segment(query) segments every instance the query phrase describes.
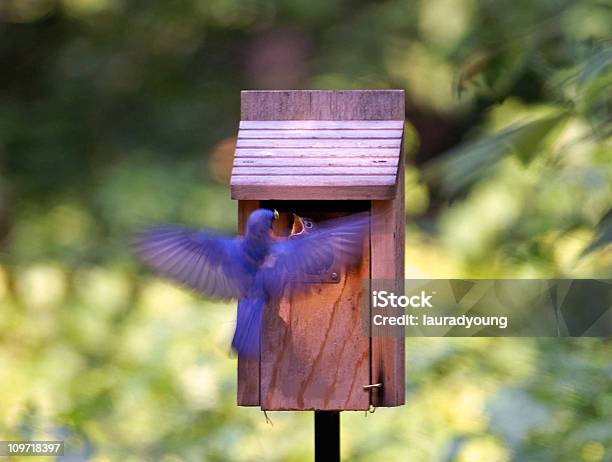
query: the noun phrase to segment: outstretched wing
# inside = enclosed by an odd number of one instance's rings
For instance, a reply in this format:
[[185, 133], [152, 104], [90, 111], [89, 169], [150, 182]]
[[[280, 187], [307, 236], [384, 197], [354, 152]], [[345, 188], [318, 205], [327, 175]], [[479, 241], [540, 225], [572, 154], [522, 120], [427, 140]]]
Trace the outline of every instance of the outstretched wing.
[[327, 269], [332, 262], [336, 263], [345, 268], [357, 265], [361, 259], [364, 243], [364, 239], [369, 229], [369, 213], [364, 212], [318, 223], [316, 230], [297, 238], [275, 243], [261, 269], [264, 286], [269, 296], [280, 297], [286, 289], [290, 293], [308, 286], [299, 283], [308, 279], [308, 275], [317, 274]]
[[252, 277], [249, 273], [242, 248], [242, 240], [221, 236], [208, 232], [198, 231], [178, 226], [168, 225], [147, 230], [136, 235], [134, 245], [136, 251], [144, 263], [163, 276], [186, 285], [208, 296], [220, 298], [239, 298], [243, 296]]

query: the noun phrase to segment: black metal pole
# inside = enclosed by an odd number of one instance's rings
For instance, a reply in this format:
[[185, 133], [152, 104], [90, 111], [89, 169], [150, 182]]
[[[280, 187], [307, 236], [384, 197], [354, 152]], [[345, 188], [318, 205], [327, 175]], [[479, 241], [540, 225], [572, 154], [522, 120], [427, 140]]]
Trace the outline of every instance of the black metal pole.
[[340, 411], [315, 411], [315, 423], [314, 427], [315, 439], [315, 462], [340, 462]]

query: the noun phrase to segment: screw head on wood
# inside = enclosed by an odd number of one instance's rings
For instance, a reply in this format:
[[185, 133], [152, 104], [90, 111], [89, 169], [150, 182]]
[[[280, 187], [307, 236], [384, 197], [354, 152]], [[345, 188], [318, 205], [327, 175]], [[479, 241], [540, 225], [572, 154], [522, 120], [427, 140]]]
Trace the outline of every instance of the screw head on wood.
[[331, 279], [335, 281], [339, 279], [339, 277], [338, 273], [334, 272], [332, 272], [330, 276], [331, 276]]

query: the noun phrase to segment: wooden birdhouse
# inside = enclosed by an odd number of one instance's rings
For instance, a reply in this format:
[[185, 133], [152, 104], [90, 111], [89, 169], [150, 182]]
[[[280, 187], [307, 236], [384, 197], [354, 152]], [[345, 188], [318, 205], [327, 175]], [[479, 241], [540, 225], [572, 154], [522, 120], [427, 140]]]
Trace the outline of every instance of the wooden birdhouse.
[[372, 406], [396, 406], [404, 404], [404, 337], [365, 335], [362, 330], [361, 307], [364, 281], [375, 279], [404, 281], [404, 163], [402, 153], [404, 122], [404, 92], [400, 90], [368, 91], [243, 91], [241, 95], [241, 118], [231, 180], [231, 197], [238, 200], [239, 228], [243, 232], [249, 214], [258, 207], [273, 208], [281, 212], [273, 231], [278, 235], [289, 235], [293, 212], [316, 221], [362, 211], [369, 211], [371, 215], [369, 238], [364, 244], [363, 258], [359, 269], [344, 272], [331, 270], [315, 281], [317, 288], [306, 295], [283, 300], [275, 306], [266, 306], [263, 319], [260, 360], [238, 359], [238, 405], [259, 406], [265, 410], [367, 410]]

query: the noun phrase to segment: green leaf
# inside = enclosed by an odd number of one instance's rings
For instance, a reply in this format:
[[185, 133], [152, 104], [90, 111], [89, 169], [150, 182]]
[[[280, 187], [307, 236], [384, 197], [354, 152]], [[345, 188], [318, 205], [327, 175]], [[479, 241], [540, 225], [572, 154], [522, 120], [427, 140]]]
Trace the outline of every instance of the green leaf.
[[577, 82], [578, 88], [583, 88], [603, 74], [607, 72], [612, 65], [612, 48], [606, 48], [596, 54], [587, 61], [582, 72], [578, 78]]
[[511, 153], [516, 155], [524, 164], [528, 164], [540, 150], [542, 142], [548, 133], [560, 123], [567, 116], [564, 111], [551, 116], [520, 124], [511, 126], [496, 134], [460, 146], [425, 166], [425, 177], [429, 182], [441, 185], [442, 195], [453, 196], [469, 187], [476, 181], [488, 175], [493, 169], [499, 160]]
[[597, 227], [598, 232], [595, 238], [587, 248], [582, 252], [581, 257], [588, 255], [596, 251], [604, 248], [612, 244], [612, 209], [610, 209], [602, 218], [598, 224]]
[[576, 88], [578, 96], [578, 102], [577, 107], [584, 115], [589, 120], [595, 125], [600, 132], [605, 132], [606, 127], [610, 125], [610, 119], [609, 110], [611, 98], [612, 76], [612, 48], [608, 48], [599, 52], [589, 59], [584, 66], [577, 80]]
[[510, 141], [510, 148], [524, 165], [528, 165], [537, 153], [544, 139], [559, 123], [565, 119], [567, 114], [563, 112], [557, 115], [537, 120], [524, 124], [515, 134]]

